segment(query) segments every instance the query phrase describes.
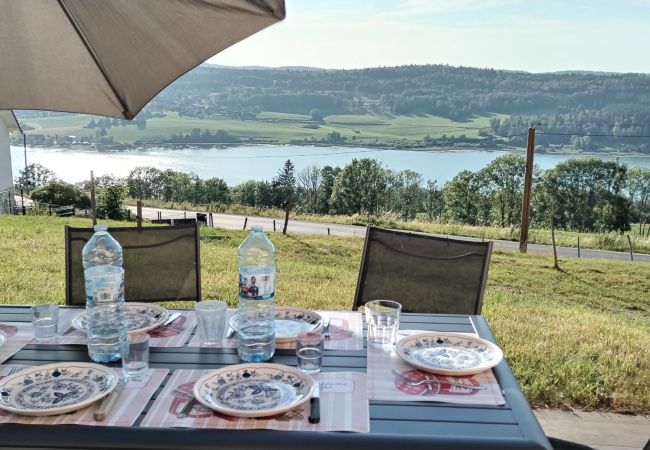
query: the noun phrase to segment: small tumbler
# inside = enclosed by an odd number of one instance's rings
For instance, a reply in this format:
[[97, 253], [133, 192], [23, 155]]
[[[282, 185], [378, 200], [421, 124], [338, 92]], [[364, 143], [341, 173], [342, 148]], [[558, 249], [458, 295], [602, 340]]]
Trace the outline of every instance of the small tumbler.
[[324, 343], [325, 339], [323, 333], [314, 331], [299, 333], [296, 340], [296, 352], [298, 363], [298, 368], [305, 373], [314, 374], [321, 371], [322, 363], [322, 357], [324, 350]]
[[59, 309], [58, 305], [51, 304], [32, 305], [32, 323], [34, 330], [34, 335], [37, 340], [44, 340], [53, 338], [57, 335], [58, 319], [58, 313]]
[[222, 341], [226, 324], [227, 314], [227, 303], [217, 300], [206, 300], [195, 303], [195, 310], [198, 326], [199, 336], [202, 344], [209, 345], [216, 344]]
[[128, 335], [128, 352], [122, 357], [123, 371], [124, 377], [128, 380], [142, 380], [146, 375], [148, 369], [149, 353], [149, 335], [146, 333], [136, 333]]
[[374, 300], [366, 303], [365, 306], [366, 319], [368, 328], [368, 343], [374, 347], [390, 347], [396, 343], [397, 336], [399, 329], [401, 309], [402, 307], [400, 303], [389, 300]]

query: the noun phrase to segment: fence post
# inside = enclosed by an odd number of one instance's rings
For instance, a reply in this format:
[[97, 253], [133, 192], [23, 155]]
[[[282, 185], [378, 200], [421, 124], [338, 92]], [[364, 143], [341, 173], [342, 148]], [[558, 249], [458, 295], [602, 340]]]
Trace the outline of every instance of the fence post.
[[628, 234], [627, 236], [629, 248], [630, 258], [632, 262], [633, 260], [633, 250], [630, 235]]
[[578, 258], [582, 257], [581, 256], [580, 251], [580, 237], [578, 233], [577, 242]]
[[555, 218], [551, 217], [550, 221], [552, 237], [552, 241], [554, 258], [554, 268], [559, 270], [559, 267], [557, 257], [556, 245], [554, 233], [554, 219]]
[[209, 214], [209, 225], [210, 227], [214, 227], [213, 222], [213, 215], [211, 211]]
[[244, 223], [243, 229], [245, 230], [247, 225], [247, 221], [248, 219], [246, 216]]
[[184, 211], [184, 219], [186, 219], [187, 218], [186, 211]]
[[273, 230], [275, 233], [276, 229], [276, 221], [277, 220], [273, 219]]
[[93, 227], [97, 224], [96, 204], [95, 193], [95, 186], [94, 175], [93, 171], [90, 172], [91, 180], [91, 212]]
[[136, 218], [137, 222], [137, 226], [139, 229], [142, 225], [142, 202], [143, 201], [139, 200], [137, 202], [137, 216]]
[[328, 236], [330, 235], [330, 228], [329, 227], [327, 228]]

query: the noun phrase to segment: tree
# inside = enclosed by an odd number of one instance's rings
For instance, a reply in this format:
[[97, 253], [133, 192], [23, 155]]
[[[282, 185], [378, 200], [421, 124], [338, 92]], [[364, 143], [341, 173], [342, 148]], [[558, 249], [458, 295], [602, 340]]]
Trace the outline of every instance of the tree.
[[451, 220], [474, 225], [479, 222], [479, 212], [481, 204], [480, 189], [480, 179], [475, 173], [465, 170], [457, 174], [445, 187], [443, 191], [444, 205], [445, 203], [444, 217]]
[[128, 193], [128, 188], [126, 184], [115, 179], [114, 181], [105, 185], [100, 187], [97, 192], [97, 213], [98, 217], [116, 220], [122, 220], [126, 217], [127, 212], [123, 207], [123, 205]]
[[287, 160], [276, 176], [272, 181], [272, 183], [274, 194], [274, 202], [275, 206], [282, 208], [293, 200], [296, 186], [295, 171], [293, 163], [289, 160]]
[[219, 178], [211, 178], [204, 181], [204, 194], [200, 201], [202, 203], [208, 204], [213, 203], [230, 204], [230, 194], [229, 189], [225, 181]]
[[366, 214], [375, 215], [381, 210], [387, 187], [387, 172], [378, 160], [365, 158], [359, 160], [355, 159], [343, 168], [336, 178], [332, 191], [330, 203], [334, 213], [350, 215], [355, 214]]
[[444, 209], [443, 191], [439, 188], [436, 180], [429, 180], [424, 192], [423, 207], [429, 220], [434, 220], [440, 218]]
[[298, 190], [302, 199], [301, 204], [302, 209], [307, 212], [312, 213], [316, 212], [318, 208], [318, 198], [322, 180], [321, 174], [321, 170], [316, 164], [305, 168], [299, 172], [297, 177], [298, 183]]
[[316, 108], [315, 108], [311, 110], [309, 114], [314, 122], [322, 122], [322, 121], [324, 117], [320, 110]]
[[322, 168], [321, 173], [321, 181], [318, 195], [316, 212], [320, 214], [326, 214], [330, 213], [330, 199], [335, 181], [336, 178], [341, 171], [340, 167], [333, 168], [329, 165]]
[[519, 223], [523, 192], [523, 184], [525, 168], [525, 159], [517, 155], [505, 155], [497, 158], [479, 171], [481, 175], [487, 184], [487, 194], [490, 198], [493, 212], [489, 215], [495, 216], [499, 225], [503, 227]]
[[645, 224], [650, 221], [650, 168], [634, 167], [627, 170], [627, 187], [628, 199], [631, 204], [631, 208], [632, 220]]
[[396, 212], [399, 212], [404, 220], [411, 220], [415, 218], [417, 213], [422, 211], [423, 192], [422, 187], [422, 176], [418, 173], [411, 170], [405, 170], [397, 173], [396, 177], [399, 181], [399, 187], [396, 194], [397, 202], [397, 207]]
[[127, 180], [127, 184], [129, 191], [129, 196], [136, 199], [160, 199], [162, 190], [161, 179], [162, 172], [158, 169], [153, 167], [137, 167], [129, 173]]
[[17, 180], [18, 185], [24, 189], [28, 193], [38, 187], [46, 184], [50, 180], [56, 178], [56, 175], [50, 170], [38, 163], [28, 164], [23, 170], [19, 171], [19, 176]]
[[64, 206], [73, 205], [79, 209], [85, 209], [90, 207], [90, 199], [87, 193], [73, 185], [59, 180], [50, 180], [47, 184], [38, 187], [31, 192], [31, 199], [38, 202], [50, 204], [58, 206]]
[[547, 224], [553, 216], [557, 227], [578, 231], [613, 230], [623, 231], [629, 228], [629, 201], [623, 197], [627, 168], [613, 161], [605, 161], [594, 159], [569, 159], [546, 171], [542, 177], [536, 197], [535, 205], [539, 219]]

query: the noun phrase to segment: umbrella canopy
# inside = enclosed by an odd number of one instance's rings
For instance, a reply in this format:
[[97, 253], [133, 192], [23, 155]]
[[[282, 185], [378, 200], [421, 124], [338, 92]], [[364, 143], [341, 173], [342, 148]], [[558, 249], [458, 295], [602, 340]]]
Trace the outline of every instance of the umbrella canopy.
[[0, 0], [0, 109], [34, 109], [85, 113], [131, 119], [158, 93], [178, 77], [224, 49], [285, 17], [284, 0]]

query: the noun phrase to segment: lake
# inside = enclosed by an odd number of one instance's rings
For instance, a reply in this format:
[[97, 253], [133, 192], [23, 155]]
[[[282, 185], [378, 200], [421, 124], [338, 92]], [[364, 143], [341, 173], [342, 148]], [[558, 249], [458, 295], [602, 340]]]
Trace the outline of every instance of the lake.
[[[132, 169], [138, 166], [152, 166], [162, 170], [170, 169], [186, 172], [193, 172], [202, 178], [219, 177], [230, 186], [252, 179], [270, 181], [279, 171], [287, 159], [292, 160], [297, 172], [308, 166], [315, 165], [322, 167], [326, 165], [343, 167], [354, 159], [373, 158], [381, 161], [384, 167], [396, 170], [410, 169], [422, 174], [424, 180], [436, 180], [441, 184], [452, 179], [461, 170], [477, 171], [499, 156], [508, 153], [502, 151], [454, 150], [425, 152], [421, 151], [388, 150], [365, 148], [260, 145], [220, 148], [197, 148], [177, 149], [156, 147], [125, 151], [97, 151], [93, 149], [67, 149], [27, 147], [27, 164], [38, 163], [53, 171], [60, 179], [72, 183], [89, 179], [91, 169], [97, 177], [108, 173], [120, 177], [127, 176]], [[575, 156], [535, 154], [535, 163], [543, 169], [551, 168], [560, 162]], [[11, 146], [13, 176], [17, 177], [24, 166], [24, 149], [19, 146]], [[650, 168], [650, 157], [618, 157], [619, 161], [630, 166], [640, 166]], [[602, 159], [615, 159], [603, 155]]]

